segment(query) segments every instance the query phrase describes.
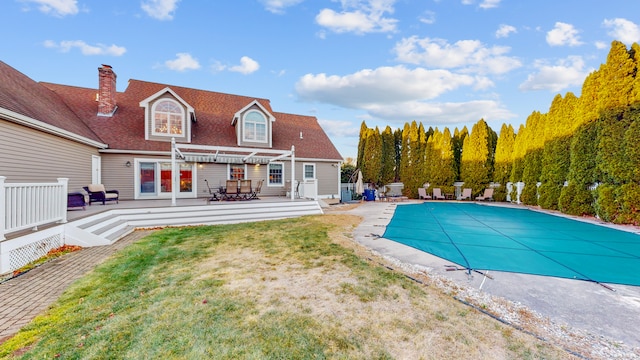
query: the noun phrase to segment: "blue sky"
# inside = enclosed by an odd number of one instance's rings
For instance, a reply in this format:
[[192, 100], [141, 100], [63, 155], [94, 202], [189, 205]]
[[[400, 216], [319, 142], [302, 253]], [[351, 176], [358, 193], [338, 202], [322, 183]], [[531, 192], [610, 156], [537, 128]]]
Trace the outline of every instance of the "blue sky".
[[344, 157], [356, 157], [360, 124], [364, 119], [369, 127], [400, 127], [414, 119], [428, 127], [469, 128], [483, 117], [496, 132], [504, 122], [513, 124], [516, 129], [534, 111], [547, 112], [554, 96], [570, 91], [579, 96], [582, 81], [605, 60], [613, 39], [628, 45], [640, 40], [640, 1], [632, 0], [311, 0], [245, 0], [223, 1], [169, 0], [3, 0], [0, 13], [0, 59], [35, 80], [96, 89], [100, 64], [110, 64], [118, 76], [118, 91], [125, 91], [128, 79], [134, 79], [270, 99], [275, 111], [315, 116]]

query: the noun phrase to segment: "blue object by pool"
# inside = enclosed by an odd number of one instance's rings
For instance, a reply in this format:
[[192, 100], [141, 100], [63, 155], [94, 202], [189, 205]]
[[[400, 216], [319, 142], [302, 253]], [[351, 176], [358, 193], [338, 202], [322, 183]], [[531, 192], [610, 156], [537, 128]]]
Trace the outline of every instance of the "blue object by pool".
[[425, 202], [426, 203], [397, 206], [393, 217], [387, 227], [383, 237], [435, 255], [472, 270], [493, 270], [577, 279], [602, 283], [613, 283], [640, 286], [640, 238], [637, 234], [530, 210], [465, 203]]

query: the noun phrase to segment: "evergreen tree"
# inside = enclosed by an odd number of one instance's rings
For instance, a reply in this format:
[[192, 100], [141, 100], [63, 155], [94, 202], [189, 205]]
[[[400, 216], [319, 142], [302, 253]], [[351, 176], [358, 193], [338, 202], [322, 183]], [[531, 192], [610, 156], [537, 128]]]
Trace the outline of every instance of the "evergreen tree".
[[603, 103], [598, 107], [602, 110], [625, 107], [630, 104], [633, 93], [633, 86], [636, 67], [633, 59], [625, 44], [616, 40], [612, 42], [605, 65], [601, 68], [603, 84], [599, 88], [600, 92], [599, 99]]
[[396, 152], [395, 159], [395, 176], [394, 181], [396, 182], [400, 180], [400, 175], [402, 152], [403, 130], [399, 128], [394, 131], [394, 135], [395, 151]]
[[452, 137], [449, 129], [445, 127], [444, 132], [440, 132], [438, 128], [435, 129], [433, 134], [428, 141], [428, 146], [427, 165], [429, 169], [430, 176], [426, 181], [431, 185], [430, 188], [438, 187], [442, 189], [446, 192], [453, 192], [453, 183], [455, 180], [455, 167], [452, 143]]
[[564, 99], [558, 94], [553, 101], [545, 123], [545, 140], [542, 158], [542, 166], [540, 178], [541, 184], [539, 188], [539, 205], [544, 208], [548, 209], [557, 210], [561, 192], [568, 175], [570, 163], [570, 151], [574, 109], [577, 99], [572, 93], [568, 93]]
[[516, 136], [512, 125], [503, 124], [501, 128], [497, 142], [495, 154], [494, 174], [493, 181], [501, 185], [495, 189], [493, 197], [497, 201], [506, 201], [507, 191], [506, 185], [511, 175], [513, 163], [514, 149]]
[[407, 182], [404, 181], [415, 177], [415, 170], [412, 164], [413, 157], [411, 153], [416, 146], [418, 140], [417, 125], [415, 121], [411, 124], [405, 123], [402, 133], [401, 158], [400, 163], [400, 181], [402, 181], [407, 189]]
[[510, 178], [511, 182], [515, 183], [523, 181], [523, 177], [522, 175], [524, 167], [524, 159], [526, 152], [526, 134], [527, 130], [524, 124], [520, 124], [516, 137], [514, 145], [513, 160], [512, 170]]
[[394, 135], [392, 130], [388, 125], [382, 133], [382, 163], [381, 174], [380, 178], [381, 184], [387, 184], [392, 182], [395, 180], [396, 156], [396, 152]]
[[417, 198], [417, 188], [422, 185], [420, 182], [420, 176], [422, 171], [418, 166], [419, 160], [423, 155], [419, 150], [425, 148], [420, 146], [420, 137], [418, 124], [414, 120], [410, 125], [406, 123], [403, 130], [402, 143], [402, 150], [400, 178], [404, 185], [403, 194], [408, 197]]
[[595, 213], [593, 192], [589, 188], [595, 184], [597, 180], [596, 167], [597, 133], [596, 120], [579, 127], [572, 137], [570, 148], [570, 164], [568, 176], [568, 186], [562, 189], [559, 201], [559, 209], [563, 212], [574, 215], [592, 215]]
[[521, 201], [526, 204], [531, 205], [538, 205], [538, 183], [540, 179], [542, 164], [542, 156], [544, 145], [544, 125], [545, 115], [535, 110], [527, 119], [526, 123], [525, 142], [526, 152], [524, 159], [522, 178], [525, 185], [521, 195]]
[[640, 133], [640, 103], [625, 110], [625, 121], [630, 123], [624, 135], [624, 147], [625, 154], [624, 158], [628, 165], [629, 172], [625, 182], [620, 189], [620, 196], [618, 200], [621, 204], [621, 212], [619, 215], [619, 222], [629, 224], [640, 225], [640, 167], [637, 165], [640, 164]]
[[365, 152], [365, 148], [366, 136], [369, 129], [364, 121], [361, 124], [359, 136], [358, 150], [356, 162], [356, 165], [359, 169], [362, 165], [364, 160]]
[[460, 173], [465, 188], [472, 188], [473, 193], [479, 193], [488, 186], [492, 172], [493, 164], [493, 154], [492, 143], [495, 144], [495, 133], [489, 127], [485, 121], [481, 119], [473, 126], [470, 134], [465, 138], [463, 143]]
[[461, 163], [462, 151], [465, 138], [468, 136], [468, 130], [465, 125], [460, 131], [455, 127], [452, 142], [452, 148], [454, 156], [454, 165], [455, 179], [461, 179], [461, 173], [460, 175], [461, 167]]
[[596, 161], [601, 181], [608, 184], [619, 185], [625, 182], [629, 177], [631, 170], [628, 163], [625, 158], [625, 152], [623, 139], [626, 131], [630, 124], [630, 119], [624, 116], [624, 110], [620, 108], [615, 108], [604, 112], [597, 123], [598, 129], [598, 137], [597, 141], [598, 145]]
[[364, 181], [370, 183], [377, 184], [379, 185], [381, 181], [382, 155], [382, 138], [377, 126], [375, 129], [369, 129], [366, 136], [364, 161], [361, 168]]
[[629, 100], [629, 104], [633, 105], [639, 103], [640, 103], [640, 45], [637, 43], [633, 43], [630, 51], [630, 55], [633, 60], [634, 65], [635, 69], [635, 73], [634, 80], [632, 86], [632, 91]]

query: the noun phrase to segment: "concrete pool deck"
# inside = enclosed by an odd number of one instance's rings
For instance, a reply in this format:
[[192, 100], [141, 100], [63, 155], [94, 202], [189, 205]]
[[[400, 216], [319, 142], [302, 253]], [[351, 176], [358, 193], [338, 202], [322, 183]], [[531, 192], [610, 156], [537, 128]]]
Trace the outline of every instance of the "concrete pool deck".
[[393, 216], [396, 206], [403, 206], [402, 204], [378, 202], [366, 202], [344, 213], [361, 216], [364, 220], [354, 232], [354, 240], [380, 255], [423, 270], [430, 276], [437, 276], [452, 280], [458, 285], [475, 289], [482, 293], [502, 298], [520, 304], [557, 324], [565, 324], [570, 327], [604, 339], [623, 343], [625, 347], [634, 348], [632, 356], [640, 358], [640, 287], [607, 284], [611, 289], [591, 282], [551, 277], [492, 271], [487, 274], [494, 279], [485, 278], [482, 274], [472, 272], [470, 277], [466, 271], [447, 271], [447, 266], [452, 265], [450, 261], [393, 241], [380, 237]]

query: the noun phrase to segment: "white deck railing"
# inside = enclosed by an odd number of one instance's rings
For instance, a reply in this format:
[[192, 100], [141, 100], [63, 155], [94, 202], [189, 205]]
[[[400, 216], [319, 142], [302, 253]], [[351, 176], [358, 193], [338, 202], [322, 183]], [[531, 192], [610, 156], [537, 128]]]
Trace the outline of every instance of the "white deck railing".
[[55, 222], [62, 223], [67, 223], [67, 198], [68, 178], [58, 178], [56, 183], [6, 183], [6, 177], [0, 175], [0, 241], [5, 240], [5, 234], [31, 228], [37, 230], [38, 226]]

